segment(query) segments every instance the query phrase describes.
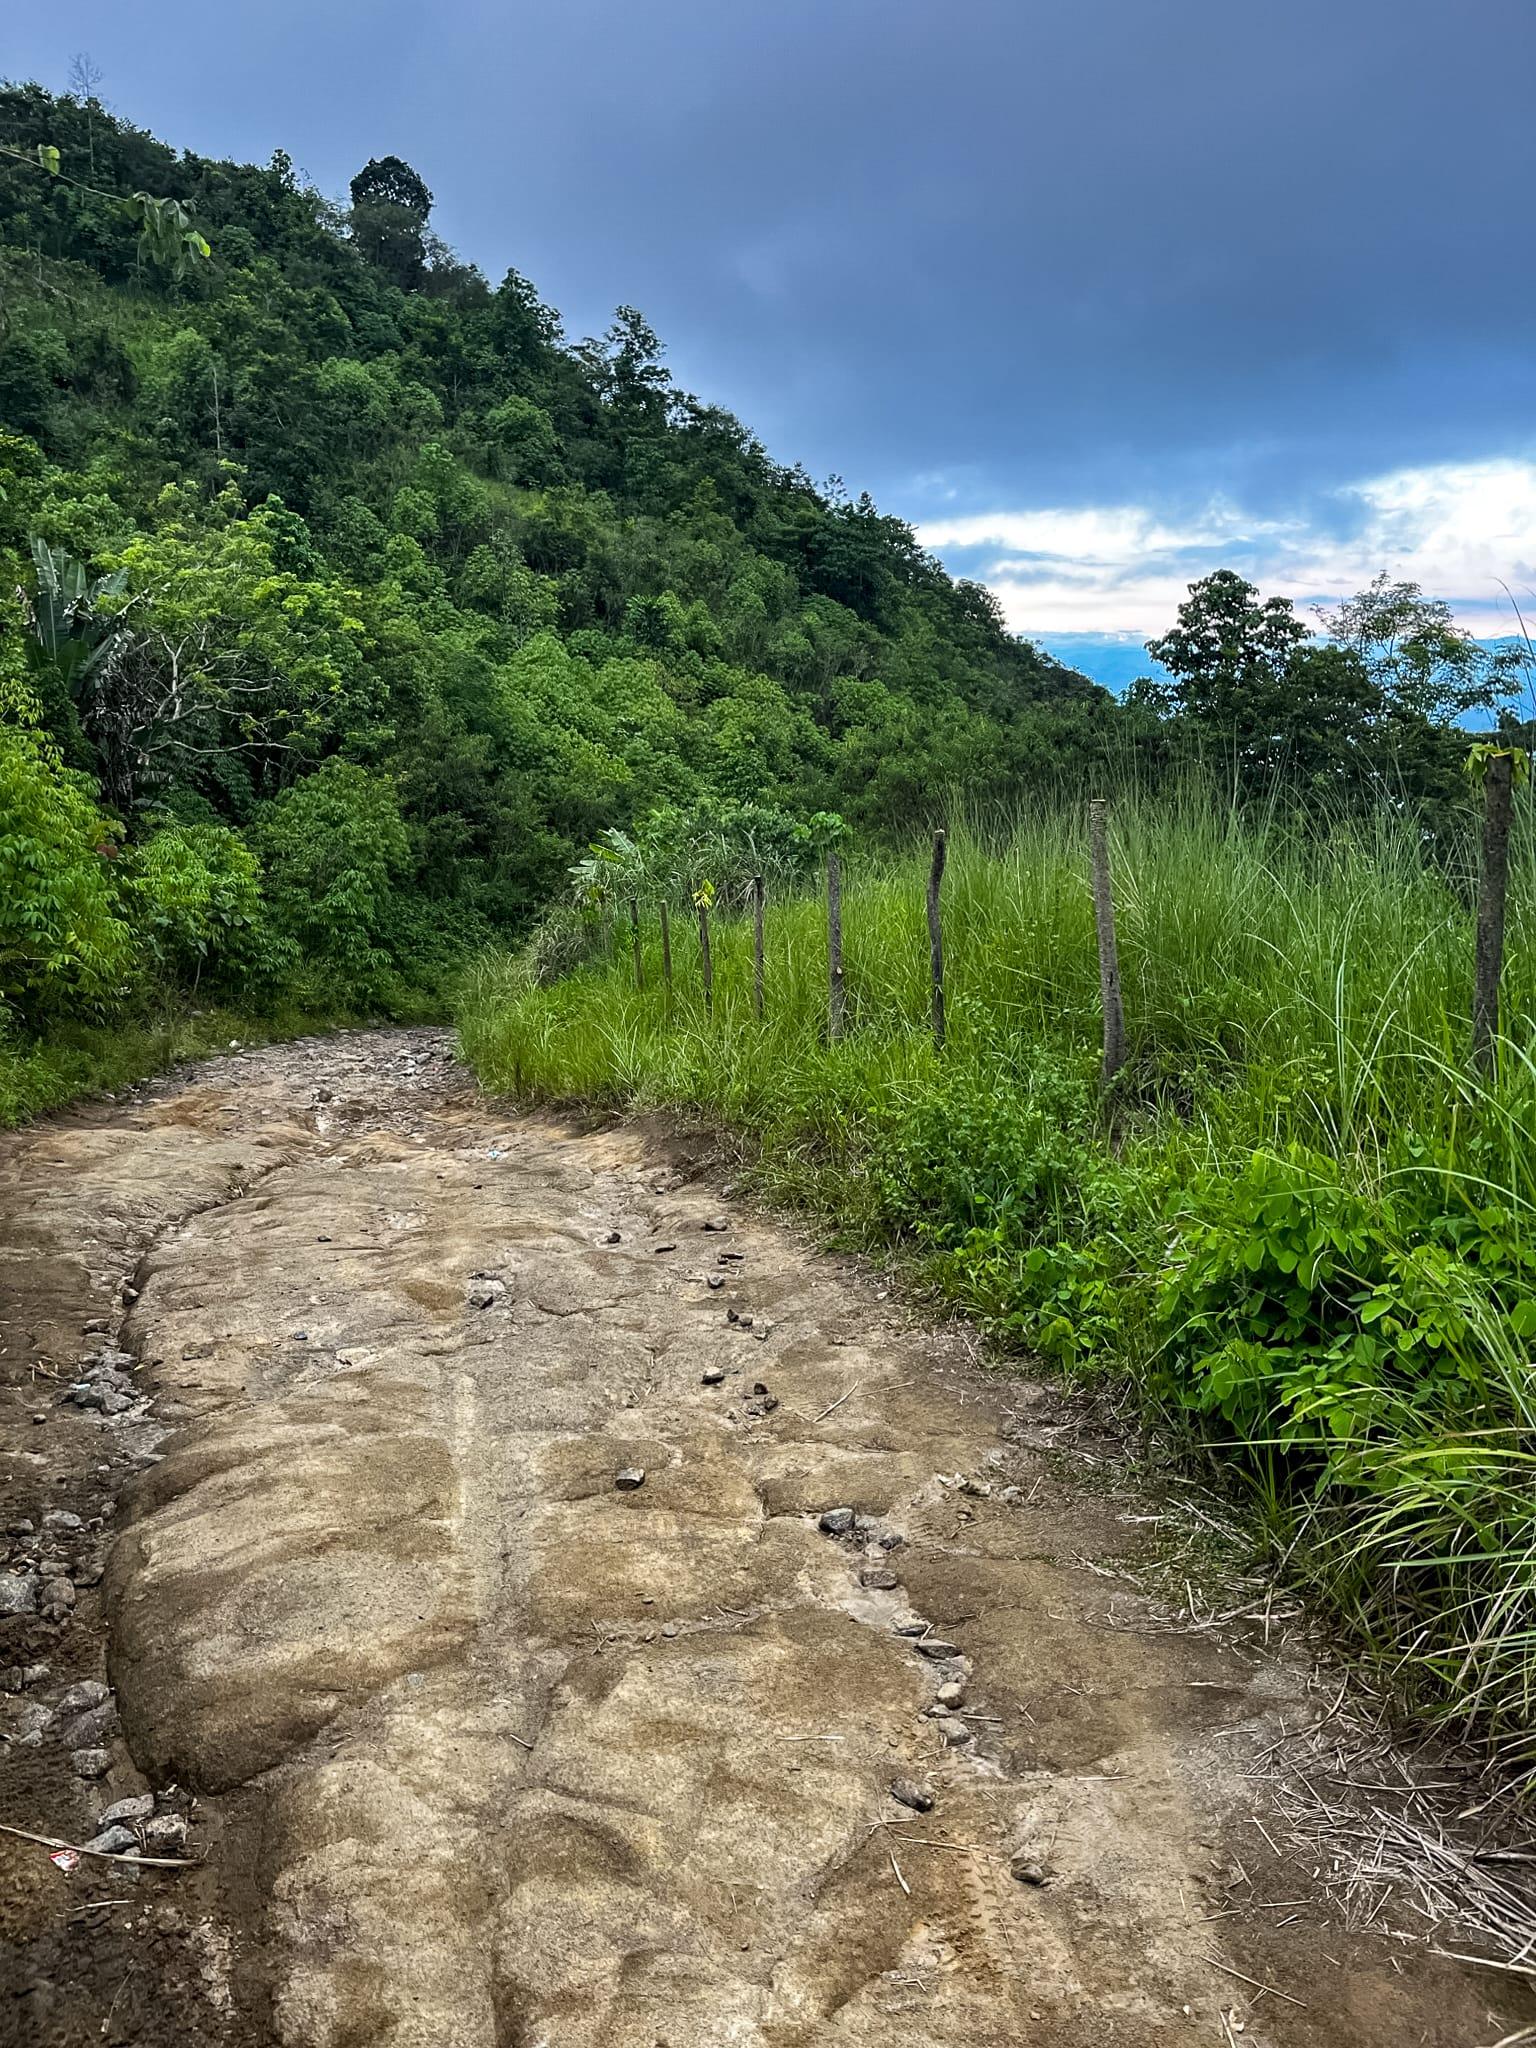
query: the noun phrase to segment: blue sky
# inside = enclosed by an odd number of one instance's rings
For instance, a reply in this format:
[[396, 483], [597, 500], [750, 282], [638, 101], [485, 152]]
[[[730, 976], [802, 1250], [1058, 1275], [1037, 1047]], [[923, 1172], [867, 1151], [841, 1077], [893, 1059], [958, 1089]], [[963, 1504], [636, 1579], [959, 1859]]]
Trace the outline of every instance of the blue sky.
[[472, 0], [219, 0], [73, 0], [69, 8], [8, 10], [0, 69], [62, 88], [73, 51], [91, 52], [109, 105], [183, 147], [260, 160], [281, 144], [323, 189], [338, 194], [365, 158], [394, 150], [414, 163], [437, 194], [436, 226], [494, 279], [515, 264], [581, 333], [602, 328], [616, 302], [637, 303], [667, 341], [680, 379], [739, 413], [780, 457], [844, 478], [910, 519], [954, 568], [992, 583], [1017, 629], [1063, 645], [1075, 634], [1134, 643], [1166, 627], [1190, 577], [1226, 563], [1306, 603], [1348, 592], [1381, 568], [1417, 577], [1482, 634], [1508, 629], [1501, 579], [1525, 599], [1536, 585], [1536, 292], [1528, 226], [1536, 147], [1525, 84], [1536, 49], [1533, 0], [1287, 0], [1282, 8], [1193, 0], [733, 0], [563, 0], [556, 6]]

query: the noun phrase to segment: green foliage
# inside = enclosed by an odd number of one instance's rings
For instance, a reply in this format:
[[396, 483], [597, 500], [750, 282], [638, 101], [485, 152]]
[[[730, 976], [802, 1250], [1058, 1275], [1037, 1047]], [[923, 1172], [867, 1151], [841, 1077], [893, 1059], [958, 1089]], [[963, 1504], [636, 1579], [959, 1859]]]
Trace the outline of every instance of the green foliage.
[[106, 1005], [128, 972], [132, 956], [132, 937], [116, 906], [109, 868], [108, 828], [83, 778], [62, 769], [53, 750], [33, 732], [0, 723], [0, 1025], [12, 1017], [34, 1025], [73, 1009], [89, 1013]]
[[[1524, 1049], [1536, 1001], [1536, 855], [1529, 790], [1519, 798], [1499, 1077], [1486, 1084], [1468, 1069], [1475, 819], [1448, 828], [1431, 864], [1411, 816], [1307, 825], [1192, 792], [1164, 801], [1122, 799], [1112, 810], [1119, 932], [1133, 1060], [1107, 1099], [1097, 1081], [1097, 968], [1082, 816], [1043, 807], [1000, 844], [953, 833], [943, 901], [949, 1037], [938, 1055], [929, 1036], [924, 856], [849, 859], [843, 876], [849, 1035], [827, 1043], [826, 916], [822, 895], [791, 875], [769, 894], [765, 1017], [753, 1015], [749, 921], [716, 919], [714, 1013], [702, 1009], [696, 944], [674, 924], [675, 987], [659, 987], [655, 915], [645, 915], [644, 988], [623, 953], [551, 945], [537, 972], [480, 968], [461, 996], [460, 1039], [486, 1081], [532, 1099], [687, 1107], [739, 1132], [769, 1192], [818, 1207], [854, 1242], [904, 1246], [923, 1275], [1008, 1339], [1105, 1386], [1124, 1385], [1269, 1513], [1275, 1546], [1423, 1702], [1456, 1719], [1470, 1715], [1528, 1762], [1536, 1670], [1536, 1580], [1526, 1563], [1536, 1522], [1536, 1064]], [[611, 851], [626, 861], [644, 844], [644, 829]]]
[[197, 987], [205, 975], [235, 983], [260, 974], [275, 975], [286, 964], [281, 950], [267, 935], [260, 865], [240, 835], [221, 825], [166, 825], [145, 838], [122, 864], [121, 881], [134, 922], [163, 977]]
[[317, 967], [334, 970], [343, 985], [365, 999], [376, 998], [386, 984], [393, 964], [390, 942], [396, 885], [410, 859], [409, 841], [391, 781], [355, 764], [334, 759], [257, 811], [249, 832], [265, 866], [267, 899], [274, 931]]

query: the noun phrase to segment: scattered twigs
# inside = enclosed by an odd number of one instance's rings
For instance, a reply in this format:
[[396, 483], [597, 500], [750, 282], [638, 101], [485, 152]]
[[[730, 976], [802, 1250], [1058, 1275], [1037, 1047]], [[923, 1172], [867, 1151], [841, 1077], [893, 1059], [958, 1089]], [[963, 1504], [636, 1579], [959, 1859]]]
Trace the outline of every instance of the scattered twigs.
[[854, 1384], [812, 1419], [812, 1424], [818, 1423], [832, 1413], [865, 1383], [861, 1381]]
[[1265, 1994], [1274, 1996], [1294, 2006], [1308, 2010], [1306, 2002], [1273, 1985], [1254, 1978], [1208, 1952], [1206, 1959], [1213, 1968]]
[[898, 1883], [906, 1896], [911, 1897], [911, 1888], [904, 1876], [895, 1855], [894, 1850], [889, 1851], [891, 1864]]
[[179, 1869], [199, 1867], [199, 1858], [170, 1858], [99, 1850], [7, 1824], [0, 1824], [1, 1832], [53, 1849], [70, 1851], [75, 1854], [136, 1866]]

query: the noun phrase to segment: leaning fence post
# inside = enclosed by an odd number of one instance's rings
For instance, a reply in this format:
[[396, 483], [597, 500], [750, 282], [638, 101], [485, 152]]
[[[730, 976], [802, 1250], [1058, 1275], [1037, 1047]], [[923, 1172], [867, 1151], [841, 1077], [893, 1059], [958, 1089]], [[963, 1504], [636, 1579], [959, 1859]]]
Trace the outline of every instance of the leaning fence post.
[[842, 1037], [844, 1028], [845, 998], [842, 939], [841, 875], [839, 855], [833, 850], [828, 852], [826, 866], [828, 913], [828, 971], [829, 975], [828, 1012], [829, 1041], [836, 1042]]
[[754, 950], [754, 1013], [758, 1021], [762, 1020], [764, 1009], [764, 877], [760, 874], [753, 878]]
[[669, 910], [666, 900], [662, 898], [659, 905], [663, 974], [669, 995], [672, 987], [673, 971], [671, 951]]
[[632, 897], [629, 901], [629, 911], [633, 952], [635, 983], [637, 991], [644, 991], [644, 975], [641, 930], [638, 900]]
[[707, 1015], [712, 1015], [713, 993], [713, 980], [709, 925], [709, 912], [707, 902], [701, 899], [698, 903], [698, 923], [701, 953], [701, 972], [704, 1009]]
[[1500, 984], [1504, 945], [1514, 761], [1513, 752], [1500, 750], [1487, 756], [1481, 874], [1476, 916], [1476, 949], [1472, 1039], [1473, 1062], [1487, 1073], [1495, 1064], [1495, 1041], [1499, 1026]]
[[1096, 928], [1103, 1023], [1103, 1078], [1106, 1083], [1112, 1080], [1126, 1060], [1125, 1029], [1107, 840], [1107, 805], [1104, 799], [1092, 799], [1089, 806], [1092, 889]]
[[932, 990], [932, 1029], [935, 1048], [942, 1049], [945, 1042], [945, 1005], [943, 949], [940, 915], [940, 891], [947, 858], [947, 842], [944, 830], [934, 832], [932, 858], [927, 895], [927, 916], [930, 945], [930, 966]]

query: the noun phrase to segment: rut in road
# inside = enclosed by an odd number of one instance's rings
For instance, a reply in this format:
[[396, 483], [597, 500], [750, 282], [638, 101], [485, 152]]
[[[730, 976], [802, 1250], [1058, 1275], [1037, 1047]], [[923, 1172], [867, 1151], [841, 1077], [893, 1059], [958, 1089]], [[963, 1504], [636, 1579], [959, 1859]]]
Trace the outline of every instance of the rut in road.
[[[170, 1220], [138, 1268], [121, 1338], [157, 1399], [118, 1439], [137, 1458], [102, 1590], [122, 1739], [106, 1792], [179, 1782], [222, 1819], [209, 1870], [230, 2025], [291, 2048], [993, 2048], [993, 2044], [1491, 2043], [1513, 2023], [1503, 1982], [1342, 1930], [1333, 1907], [1268, 1837], [1251, 1761], [1317, 1711], [1309, 1664], [1253, 1643], [1168, 1631], [1118, 1565], [1146, 1535], [1115, 1488], [1072, 1485], [1049, 1454], [1060, 1412], [1038, 1387], [977, 1369], [965, 1332], [918, 1326], [854, 1263], [822, 1257], [689, 1175], [677, 1149], [632, 1128], [582, 1134], [477, 1098], [437, 1035], [393, 1033], [269, 1051], [207, 1069], [122, 1122], [36, 1140], [77, 1167], [50, 1231], [103, 1215], [148, 1173]], [[31, 1152], [11, 1160], [10, 1201], [24, 1202]], [[895, 1780], [931, 1793], [931, 1812], [897, 1803]]]

